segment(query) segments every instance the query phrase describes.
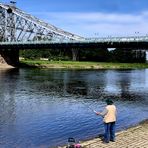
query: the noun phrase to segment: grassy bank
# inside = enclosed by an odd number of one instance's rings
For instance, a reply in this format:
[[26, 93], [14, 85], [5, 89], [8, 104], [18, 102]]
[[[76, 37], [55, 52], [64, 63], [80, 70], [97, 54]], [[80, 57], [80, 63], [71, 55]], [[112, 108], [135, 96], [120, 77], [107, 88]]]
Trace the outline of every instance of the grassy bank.
[[77, 69], [137, 69], [148, 68], [148, 63], [114, 63], [98, 62], [86, 62], [70, 61], [50, 61], [34, 60], [21, 60], [20, 63], [21, 63], [20, 66], [25, 67], [30, 67], [47, 68], [57, 68], [74, 69], [72, 68]]

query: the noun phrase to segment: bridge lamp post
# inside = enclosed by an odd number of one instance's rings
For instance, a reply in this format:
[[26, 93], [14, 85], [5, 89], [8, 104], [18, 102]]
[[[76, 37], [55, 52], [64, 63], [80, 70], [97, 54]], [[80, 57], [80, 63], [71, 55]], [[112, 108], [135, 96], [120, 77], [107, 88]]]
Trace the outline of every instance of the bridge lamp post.
[[98, 36], [100, 34], [98, 33], [94, 33], [95, 36]]
[[12, 6], [16, 6], [16, 1], [10, 1], [10, 3]]
[[139, 32], [135, 32], [135, 33], [138, 37], [139, 33]]

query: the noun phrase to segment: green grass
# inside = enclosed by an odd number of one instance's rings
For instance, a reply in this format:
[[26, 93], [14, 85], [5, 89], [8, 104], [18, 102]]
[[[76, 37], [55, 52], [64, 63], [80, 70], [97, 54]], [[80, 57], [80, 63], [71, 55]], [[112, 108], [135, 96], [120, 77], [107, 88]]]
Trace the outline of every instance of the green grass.
[[50, 61], [34, 60], [22, 60], [20, 61], [21, 65], [24, 65], [28, 67], [30, 66], [42, 68], [60, 68], [73, 69], [71, 68], [78, 69], [139, 69], [148, 68], [148, 63], [115, 63], [107, 62], [109, 63], [105, 62], [86, 62], [70, 61]]

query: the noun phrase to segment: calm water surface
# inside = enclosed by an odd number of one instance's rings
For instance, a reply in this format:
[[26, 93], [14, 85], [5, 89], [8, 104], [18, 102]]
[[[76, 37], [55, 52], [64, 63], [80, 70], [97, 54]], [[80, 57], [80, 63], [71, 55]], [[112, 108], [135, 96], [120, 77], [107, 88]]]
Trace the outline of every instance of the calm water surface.
[[113, 98], [118, 109], [118, 113], [117, 130], [122, 130], [128, 127], [136, 124], [143, 120], [148, 118], [148, 69], [138, 70], [52, 70], [26, 69], [4, 70], [0, 69], [0, 148], [25, 148], [54, 147], [54, 146], [66, 144], [68, 137], [73, 137], [77, 140], [83, 140], [94, 137], [103, 133], [103, 126], [102, 119], [94, 114], [91, 109], [101, 111], [104, 107], [106, 105], [104, 101], [107, 98]]

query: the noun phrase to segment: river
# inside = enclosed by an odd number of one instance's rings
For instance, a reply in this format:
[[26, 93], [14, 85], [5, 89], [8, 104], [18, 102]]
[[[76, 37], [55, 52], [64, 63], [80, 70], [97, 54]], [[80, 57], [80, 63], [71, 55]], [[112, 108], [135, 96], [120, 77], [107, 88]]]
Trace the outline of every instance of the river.
[[105, 98], [113, 98], [118, 110], [117, 131], [122, 130], [137, 124], [141, 121], [148, 118], [148, 69], [134, 70], [74, 70], [40, 69], [16, 69], [8, 70], [0, 69], [0, 147], [5, 148], [25, 148], [54, 147], [60, 145], [66, 144], [69, 137], [73, 137], [78, 141], [96, 137], [98, 135], [103, 133], [103, 127], [102, 118], [95, 115], [91, 109], [94, 109], [101, 112], [105, 106]]

